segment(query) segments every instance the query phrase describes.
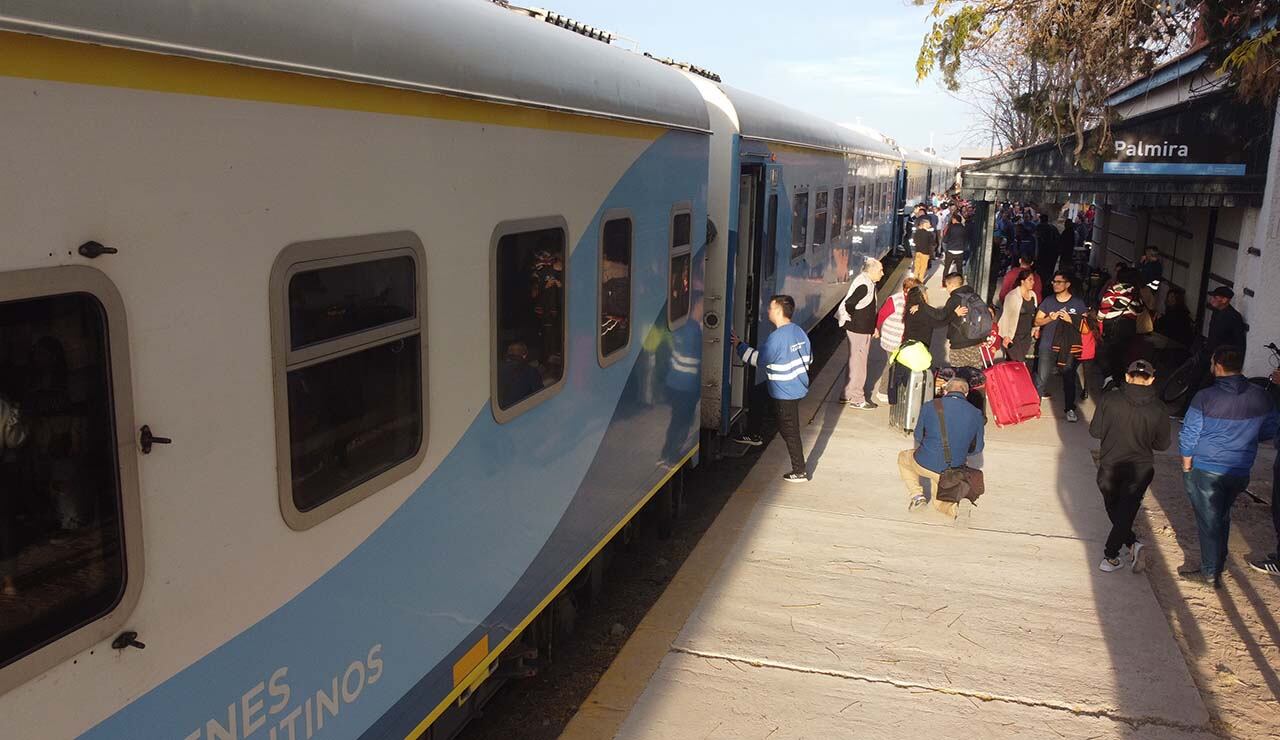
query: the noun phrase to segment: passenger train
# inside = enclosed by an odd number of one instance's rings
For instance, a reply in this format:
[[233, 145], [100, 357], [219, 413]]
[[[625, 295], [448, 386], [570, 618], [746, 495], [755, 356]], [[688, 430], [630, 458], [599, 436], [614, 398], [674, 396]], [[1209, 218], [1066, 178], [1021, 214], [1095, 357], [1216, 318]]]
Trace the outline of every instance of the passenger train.
[[450, 737], [500, 681], [534, 669], [566, 592], [598, 576], [602, 554], [641, 510], [679, 494], [682, 475], [750, 416], [756, 376], [730, 353], [729, 330], [763, 341], [770, 294], [795, 295], [798, 323], [809, 329], [836, 305], [861, 257], [884, 255], [901, 237], [897, 213], [954, 175], [949, 166], [722, 84], [709, 73], [616, 48], [594, 29], [480, 0], [128, 2], [0, 0], [0, 152], [0, 602], [0, 737], [207, 740]]

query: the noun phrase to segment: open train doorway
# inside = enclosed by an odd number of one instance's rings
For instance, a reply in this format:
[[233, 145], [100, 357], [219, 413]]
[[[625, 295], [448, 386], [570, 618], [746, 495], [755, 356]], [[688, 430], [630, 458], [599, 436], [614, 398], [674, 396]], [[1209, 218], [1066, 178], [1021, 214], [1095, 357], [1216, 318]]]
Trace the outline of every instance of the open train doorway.
[[[773, 271], [778, 220], [777, 167], [759, 163], [752, 163], [741, 166], [739, 181], [737, 230], [739, 241], [734, 260], [735, 279], [732, 285], [733, 326], [742, 339], [753, 346], [759, 346], [761, 322], [766, 318], [761, 307], [764, 297], [772, 294], [774, 276]], [[723, 431], [727, 433], [745, 418], [764, 413], [767, 400], [757, 387], [757, 375], [754, 368], [742, 362], [736, 352], [730, 352], [729, 407]]]

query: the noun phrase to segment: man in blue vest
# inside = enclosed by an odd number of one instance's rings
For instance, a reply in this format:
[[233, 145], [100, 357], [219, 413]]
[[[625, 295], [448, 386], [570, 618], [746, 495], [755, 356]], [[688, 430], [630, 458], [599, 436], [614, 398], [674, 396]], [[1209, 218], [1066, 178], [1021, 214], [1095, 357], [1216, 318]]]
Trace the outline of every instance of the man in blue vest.
[[767, 337], [762, 348], [758, 351], [740, 340], [735, 333], [731, 333], [731, 339], [743, 361], [757, 368], [763, 366], [770, 396], [773, 400], [779, 431], [788, 449], [792, 471], [782, 477], [789, 482], [803, 483], [809, 480], [800, 436], [799, 415], [799, 402], [806, 396], [809, 385], [808, 368], [812, 361], [812, 351], [808, 336], [802, 329], [791, 322], [795, 307], [794, 299], [790, 295], [773, 295], [769, 301], [768, 318], [775, 328]]

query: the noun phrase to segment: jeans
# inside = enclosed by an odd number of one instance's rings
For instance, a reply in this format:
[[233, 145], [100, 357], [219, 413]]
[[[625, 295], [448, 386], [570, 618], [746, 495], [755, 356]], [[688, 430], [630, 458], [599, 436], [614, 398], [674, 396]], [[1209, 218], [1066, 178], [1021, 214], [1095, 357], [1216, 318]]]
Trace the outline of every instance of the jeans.
[[1184, 484], [1186, 492], [1195, 511], [1201, 554], [1201, 572], [1207, 577], [1218, 579], [1225, 565], [1230, 527], [1230, 514], [1233, 503], [1239, 494], [1244, 491], [1249, 482], [1248, 476], [1237, 476], [1211, 472], [1194, 468], [1189, 472], [1184, 473]]
[[1154, 477], [1154, 467], [1150, 464], [1122, 463], [1116, 465], [1100, 467], [1097, 476], [1097, 484], [1103, 496], [1106, 510], [1112, 526], [1104, 548], [1104, 556], [1110, 559], [1117, 559], [1121, 547], [1133, 545], [1136, 540], [1132, 527], [1144, 495]]
[[792, 472], [803, 475], [807, 473], [806, 466], [800, 434], [799, 415], [799, 400], [790, 400], [774, 399], [775, 411], [777, 418], [778, 430], [786, 445], [790, 458]]
[[1056, 364], [1056, 355], [1051, 349], [1047, 351], [1041, 351], [1039, 355], [1036, 376], [1036, 386], [1042, 397], [1048, 393], [1048, 383], [1053, 372], [1061, 372], [1063, 386], [1065, 410], [1075, 409], [1077, 390], [1077, 379], [1076, 366], [1077, 362], [1074, 358], [1070, 359], [1065, 367], [1059, 369]]

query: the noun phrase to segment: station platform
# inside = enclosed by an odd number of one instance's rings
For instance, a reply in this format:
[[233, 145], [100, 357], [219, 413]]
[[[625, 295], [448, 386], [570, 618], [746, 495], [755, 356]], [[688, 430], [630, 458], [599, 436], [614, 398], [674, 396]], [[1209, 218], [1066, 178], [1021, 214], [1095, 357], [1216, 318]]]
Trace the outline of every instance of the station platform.
[[682, 738], [875, 738], [948, 737], [1021, 738], [1213, 738], [1208, 713], [1147, 576], [1127, 570], [1109, 575], [1096, 569], [1109, 525], [1097, 488], [1085, 407], [1080, 424], [1065, 423], [1059, 404], [1046, 402], [1044, 418], [1004, 429], [988, 424], [985, 451], [976, 461], [986, 472], [987, 492], [976, 508], [965, 503], [955, 521], [928, 507], [910, 513], [895, 457], [913, 441], [888, 425], [888, 409], [854, 410], [836, 402], [843, 379], [843, 346], [814, 381], [801, 416], [812, 482], [789, 484], [780, 477], [788, 468], [785, 445], [776, 437], [561, 737], [567, 740]]

